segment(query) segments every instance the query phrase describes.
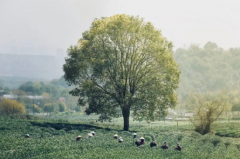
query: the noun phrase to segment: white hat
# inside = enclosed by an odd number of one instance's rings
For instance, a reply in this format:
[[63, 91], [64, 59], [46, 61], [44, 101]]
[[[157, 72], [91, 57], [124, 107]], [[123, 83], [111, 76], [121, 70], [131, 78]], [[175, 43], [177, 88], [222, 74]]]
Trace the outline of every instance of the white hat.
[[123, 139], [122, 138], [117, 140], [119, 140], [119, 141], [123, 142]]
[[31, 135], [27, 134], [24, 136], [28, 137]]
[[117, 138], [120, 139], [122, 139], [122, 137]]
[[137, 133], [133, 133], [132, 135], [137, 135]]
[[114, 137], [117, 137], [119, 135], [115, 134]]
[[145, 139], [146, 138], [142, 137], [139, 139], [142, 140], [142, 139], [145, 140]]
[[78, 137], [77, 135], [78, 138], [83, 137], [79, 135]]
[[91, 133], [95, 133], [93, 130]]
[[88, 136], [91, 137], [93, 136], [92, 133], [88, 133]]

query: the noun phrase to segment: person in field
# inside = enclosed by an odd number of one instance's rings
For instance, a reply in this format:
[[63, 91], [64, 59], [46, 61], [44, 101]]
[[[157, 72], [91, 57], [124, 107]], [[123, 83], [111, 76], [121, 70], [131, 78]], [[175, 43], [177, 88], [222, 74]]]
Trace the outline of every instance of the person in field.
[[156, 147], [157, 145], [156, 141], [154, 140], [150, 143], [150, 147]]
[[80, 141], [82, 138], [83, 137], [79, 135], [78, 137], [77, 135], [76, 141]]
[[140, 139], [140, 144], [143, 145], [145, 144], [145, 139], [146, 138], [142, 137]]
[[29, 136], [31, 135], [27, 134], [25, 135], [25, 139], [27, 139], [31, 137]]
[[135, 143], [136, 146], [140, 146], [141, 145], [139, 140], [138, 139]]
[[177, 148], [176, 146], [175, 150], [181, 151], [182, 147], [181, 149], [180, 144], [177, 144]]
[[113, 137], [114, 139], [118, 139], [118, 135], [116, 133]]
[[122, 137], [119, 137], [118, 139], [119, 143], [122, 143], [123, 141]]
[[88, 133], [88, 138], [92, 138], [93, 137], [92, 133]]
[[161, 147], [163, 149], [168, 149], [167, 143], [165, 141]]
[[137, 138], [137, 133], [135, 132], [131, 135], [133, 135], [133, 138]]
[[135, 143], [136, 146], [140, 146], [145, 144], [145, 138], [143, 137], [141, 137], [139, 141], [138, 139]]

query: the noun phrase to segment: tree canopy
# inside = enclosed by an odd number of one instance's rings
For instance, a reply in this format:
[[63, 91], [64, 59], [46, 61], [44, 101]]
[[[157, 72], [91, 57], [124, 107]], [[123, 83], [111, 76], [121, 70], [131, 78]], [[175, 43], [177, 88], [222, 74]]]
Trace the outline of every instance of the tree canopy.
[[124, 130], [129, 130], [129, 122], [130, 110], [133, 114], [133, 117], [138, 120], [153, 120], [157, 117], [165, 116], [167, 108], [174, 107], [177, 100], [177, 96], [174, 90], [178, 88], [180, 71], [176, 62], [174, 61], [172, 53], [172, 43], [167, 41], [162, 35], [160, 30], [155, 29], [153, 25], [149, 22], [144, 22], [144, 20], [134, 16], [130, 16], [122, 14], [94, 20], [89, 30], [83, 33], [81, 38], [75, 46], [71, 46], [68, 51], [68, 57], [64, 66], [65, 78], [68, 83], [78, 87], [70, 92], [72, 95], [79, 96], [79, 105], [88, 105], [87, 114], [93, 113], [102, 114], [100, 118], [104, 117], [107, 119], [112, 116], [116, 116], [121, 109], [124, 120]]
[[237, 105], [232, 106], [232, 110], [230, 111], [240, 111], [240, 104], [235, 104]]
[[203, 48], [196, 45], [192, 45], [187, 48], [181, 48], [177, 49], [174, 55], [175, 60], [179, 63], [179, 66], [181, 70], [181, 76], [179, 89], [177, 91], [181, 97], [183, 97], [188, 94], [195, 93], [195, 92], [204, 93], [214, 91], [229, 90], [233, 90], [240, 85], [240, 73], [239, 75], [240, 67], [240, 62], [239, 64], [240, 56], [240, 48], [232, 48], [228, 50], [223, 49], [216, 44], [212, 42], [207, 42]]

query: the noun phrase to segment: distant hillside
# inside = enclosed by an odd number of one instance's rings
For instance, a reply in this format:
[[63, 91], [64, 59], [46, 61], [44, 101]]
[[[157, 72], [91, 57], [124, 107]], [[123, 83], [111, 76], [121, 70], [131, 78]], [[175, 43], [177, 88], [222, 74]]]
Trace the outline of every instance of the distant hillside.
[[31, 78], [52, 79], [60, 78], [63, 74], [62, 67], [64, 63], [64, 57], [67, 56], [63, 53], [57, 55], [57, 57], [53, 56], [39, 55], [27, 55], [7, 54], [0, 54], [0, 76], [15, 76], [20, 77]]
[[34, 78], [18, 77], [14, 77], [0, 76], [0, 87], [7, 87], [11, 89], [16, 89], [23, 84], [29, 81], [34, 82], [49, 82], [49, 80], [44, 79]]
[[240, 84], [240, 48], [232, 48], [228, 50], [224, 50], [216, 45], [216, 43], [209, 42], [202, 48], [195, 45], [191, 45], [188, 49], [184, 49], [180, 48], [175, 52], [174, 57], [179, 65], [181, 70], [180, 87], [178, 91], [181, 96], [188, 93], [195, 92], [200, 92], [213, 91], [227, 89], [232, 89], [238, 87]]

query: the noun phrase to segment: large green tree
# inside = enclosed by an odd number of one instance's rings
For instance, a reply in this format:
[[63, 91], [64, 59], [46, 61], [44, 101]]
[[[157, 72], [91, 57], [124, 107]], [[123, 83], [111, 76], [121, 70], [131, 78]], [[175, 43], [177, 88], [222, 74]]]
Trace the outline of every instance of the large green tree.
[[129, 130], [129, 123], [130, 111], [135, 119], [140, 120], [149, 120], [153, 121], [156, 117], [161, 117], [165, 115], [167, 108], [174, 107], [177, 100], [177, 96], [174, 90], [178, 88], [180, 71], [176, 63], [173, 58], [172, 51], [172, 43], [167, 41], [161, 34], [160, 30], [155, 29], [153, 25], [149, 22], [145, 22], [138, 17], [121, 14], [94, 20], [89, 30], [83, 33], [77, 45], [69, 47], [68, 56], [64, 65], [65, 79], [70, 84], [79, 86], [70, 92], [72, 95], [79, 96], [79, 105], [89, 105], [86, 110], [87, 114], [94, 113], [101, 114], [100, 118], [102, 119], [117, 115], [120, 109], [124, 120], [124, 130]]

